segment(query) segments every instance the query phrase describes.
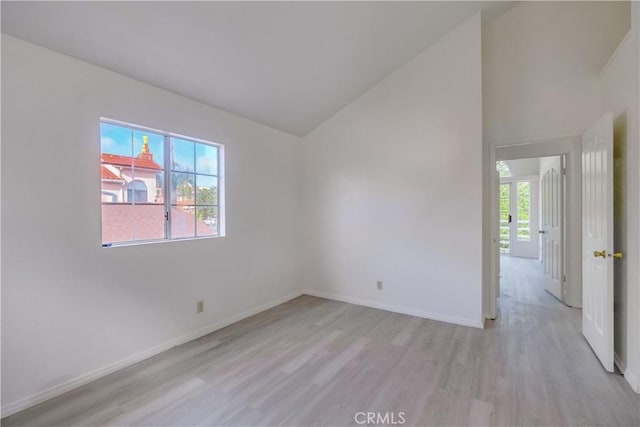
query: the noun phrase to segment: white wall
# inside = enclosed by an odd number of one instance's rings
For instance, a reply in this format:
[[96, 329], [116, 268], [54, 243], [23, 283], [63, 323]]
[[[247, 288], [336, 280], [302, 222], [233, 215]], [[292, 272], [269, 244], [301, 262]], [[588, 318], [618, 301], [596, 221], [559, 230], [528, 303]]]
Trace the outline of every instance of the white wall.
[[[2, 245], [11, 250], [2, 252], [2, 393], [3, 415], [104, 373], [208, 331], [250, 312], [297, 295], [300, 289], [299, 228], [300, 220], [299, 139], [284, 133], [117, 74], [4, 35], [2, 39]], [[100, 229], [99, 117], [103, 116], [226, 144], [226, 234], [225, 238], [102, 249]], [[199, 299], [205, 300], [205, 312], [197, 315], [194, 307]], [[62, 185], [69, 191], [66, 195], [48, 189]]]
[[[2, 300], [2, 282], [3, 278], [2, 259], [2, 238], [1, 240], [2, 232], [2, 198], [2, 187], [1, 183], [2, 179], [2, 166], [3, 162], [1, 154], [2, 152], [2, 138], [0, 133], [0, 311], [3, 303]], [[1, 357], [3, 349], [2, 341], [0, 338], [0, 366], [1, 364]], [[0, 388], [0, 403], [3, 402], [2, 391], [1, 385]], [[0, 368], [0, 385], [3, 383], [2, 372]], [[1, 88], [2, 68], [0, 65], [0, 86]], [[0, 36], [0, 53], [2, 48], [2, 40]], [[2, 115], [1, 113], [2, 109], [0, 106], [0, 122]], [[4, 412], [0, 408], [0, 413]], [[1, 122], [0, 124], [0, 131], [1, 133]]]
[[629, 2], [520, 2], [483, 27], [483, 128], [485, 141], [493, 143], [509, 143], [523, 139], [579, 135], [597, 119], [600, 113], [598, 74], [629, 28]]
[[539, 158], [531, 158], [529, 159], [522, 159], [508, 160], [504, 162], [509, 169], [511, 177], [534, 176], [538, 176], [540, 171], [539, 170]]
[[638, 330], [632, 327], [633, 323], [631, 311], [637, 311], [636, 300], [628, 298], [634, 295], [633, 289], [637, 288], [639, 270], [637, 261], [640, 256], [637, 238], [639, 231], [638, 209], [640, 205], [638, 188], [631, 183], [637, 183], [639, 179], [637, 159], [639, 155], [638, 134], [638, 57], [636, 32], [632, 30], [617, 50], [611, 61], [603, 71], [600, 77], [602, 96], [602, 112], [612, 112], [614, 117], [614, 176], [615, 182], [614, 201], [614, 250], [624, 252], [625, 258], [615, 261], [614, 274], [614, 295], [615, 355], [618, 363], [623, 371], [628, 361], [628, 340], [639, 334]]
[[[304, 231], [305, 252], [304, 284], [312, 293], [477, 327], [482, 325], [481, 298], [481, 200], [482, 196], [481, 67], [480, 17], [476, 15], [386, 78], [303, 139]], [[376, 290], [376, 280], [384, 281], [384, 291]]]
[[[627, 363], [627, 368], [629, 372], [633, 372], [634, 378], [631, 380], [627, 374], [627, 380], [632, 383], [636, 392], [640, 394], [640, 332], [634, 335], [629, 334], [628, 347], [629, 359]], [[633, 325], [628, 329], [632, 332], [634, 323], [636, 326], [636, 331], [640, 331], [640, 272], [638, 273], [635, 289], [631, 286], [629, 298], [636, 309], [629, 311], [629, 325]], [[637, 55], [637, 69], [640, 70], [640, 3], [635, 1], [632, 5], [632, 28], [635, 34], [635, 38]], [[637, 125], [639, 138], [640, 136], [640, 71], [637, 76], [638, 80], [638, 105], [638, 121]], [[640, 207], [636, 212], [635, 221], [640, 222]], [[640, 231], [637, 235], [640, 243]], [[640, 265], [640, 254], [639, 252], [638, 264]], [[640, 164], [640, 156], [637, 163]], [[637, 181], [640, 189], [640, 181]]]

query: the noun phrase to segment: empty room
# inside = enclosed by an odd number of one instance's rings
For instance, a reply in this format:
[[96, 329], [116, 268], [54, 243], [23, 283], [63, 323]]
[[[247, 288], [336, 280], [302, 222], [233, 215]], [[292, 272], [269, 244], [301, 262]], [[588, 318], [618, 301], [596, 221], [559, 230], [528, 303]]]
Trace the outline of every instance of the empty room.
[[349, 426], [368, 425], [451, 426], [502, 426], [640, 426], [640, 1], [573, 2], [445, 1], [422, 2], [8, 1], [0, 1], [1, 32], [0, 237], [1, 321], [1, 426]]

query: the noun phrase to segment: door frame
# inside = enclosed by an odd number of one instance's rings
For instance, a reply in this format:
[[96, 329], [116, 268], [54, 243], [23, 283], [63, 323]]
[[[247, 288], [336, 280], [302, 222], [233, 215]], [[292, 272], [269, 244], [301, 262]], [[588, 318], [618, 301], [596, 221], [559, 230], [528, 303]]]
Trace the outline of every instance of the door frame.
[[573, 136], [553, 137], [488, 143], [488, 152], [485, 158], [487, 170], [485, 176], [489, 182], [484, 186], [487, 199], [485, 206], [487, 218], [485, 225], [489, 235], [484, 247], [487, 252], [489, 264], [484, 289], [486, 295], [485, 318], [494, 319], [497, 314], [497, 298], [499, 294], [499, 279], [498, 218], [498, 179], [494, 173], [496, 161], [555, 156], [565, 156], [564, 202], [564, 228], [563, 261], [564, 267], [563, 300], [569, 306], [582, 307], [582, 222], [581, 217], [582, 205], [581, 174], [581, 133]]

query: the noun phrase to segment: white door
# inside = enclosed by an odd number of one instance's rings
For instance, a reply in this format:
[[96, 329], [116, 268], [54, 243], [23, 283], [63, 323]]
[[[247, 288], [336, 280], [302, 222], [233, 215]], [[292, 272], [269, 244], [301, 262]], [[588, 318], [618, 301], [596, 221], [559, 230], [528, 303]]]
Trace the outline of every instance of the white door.
[[541, 159], [541, 225], [540, 230], [545, 289], [557, 298], [563, 300], [562, 290], [563, 272], [563, 188], [563, 170], [561, 157], [554, 157]]
[[607, 371], [614, 372], [613, 331], [613, 194], [613, 133], [612, 114], [608, 113], [582, 136], [582, 218], [583, 228], [582, 249], [583, 297], [582, 318], [583, 334]]

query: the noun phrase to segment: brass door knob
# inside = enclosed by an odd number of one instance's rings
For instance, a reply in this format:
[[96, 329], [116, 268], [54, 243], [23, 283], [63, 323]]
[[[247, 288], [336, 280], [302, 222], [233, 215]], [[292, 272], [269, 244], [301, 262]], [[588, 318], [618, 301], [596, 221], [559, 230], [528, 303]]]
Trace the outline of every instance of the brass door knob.
[[614, 252], [613, 254], [609, 254], [609, 256], [613, 256], [611, 257], [618, 259], [622, 259], [623, 257], [623, 253], [619, 252]]
[[594, 251], [593, 253], [594, 257], [599, 257], [606, 258], [607, 255], [605, 250], [601, 251]]

